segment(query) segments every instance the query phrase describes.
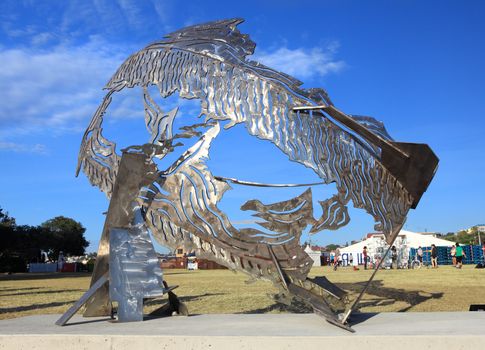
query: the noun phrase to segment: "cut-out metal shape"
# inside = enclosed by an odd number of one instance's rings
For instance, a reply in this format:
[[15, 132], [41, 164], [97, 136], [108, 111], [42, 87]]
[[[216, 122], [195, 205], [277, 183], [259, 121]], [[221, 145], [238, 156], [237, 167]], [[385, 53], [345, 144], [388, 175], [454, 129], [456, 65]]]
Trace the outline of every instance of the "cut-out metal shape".
[[[376, 230], [383, 232], [391, 245], [404, 223], [408, 211], [416, 206], [436, 171], [438, 159], [427, 145], [394, 142], [381, 123], [370, 117], [349, 116], [334, 107], [326, 91], [322, 89], [301, 89], [301, 81], [246, 58], [254, 52], [255, 43], [236, 28], [242, 19], [229, 19], [188, 27], [167, 35], [164, 40], [152, 44], [132, 55], [123, 63], [105, 87], [107, 94], [84, 134], [79, 155], [78, 172], [82, 169], [92, 184], [98, 186], [111, 200], [92, 283], [96, 282], [108, 270], [109, 230], [122, 227], [128, 230], [134, 225], [134, 211], [141, 207], [146, 226], [160, 244], [173, 249], [183, 246], [201, 258], [214, 261], [231, 269], [244, 272], [253, 277], [270, 280], [281, 288], [281, 293], [289, 302], [296, 297], [330, 322], [349, 329], [345, 322], [358, 302], [350, 304], [346, 293], [325, 279], [307, 279], [312, 262], [299, 243], [302, 233], [308, 226], [312, 234], [324, 230], [335, 230], [349, 223], [348, 203], [363, 209], [374, 218]], [[230, 190], [229, 182], [245, 185], [291, 187], [299, 184], [263, 184], [215, 176], [207, 166], [211, 143], [221, 132], [237, 124], [243, 125], [249, 134], [260, 139], [270, 141], [293, 161], [312, 169], [325, 184], [335, 183], [338, 193], [320, 203], [323, 213], [319, 219], [313, 216], [312, 187], [296, 198], [276, 203], [263, 203], [257, 200], [248, 201], [241, 209], [255, 211], [264, 230], [253, 228], [237, 229], [218, 205], [226, 191]], [[118, 92], [128, 88], [141, 88], [149, 143], [127, 148], [122, 157], [116, 153], [115, 143], [102, 136], [103, 118], [112, 99]], [[165, 112], [159, 102], [173, 94], [183, 99], [196, 99], [200, 101], [200, 115], [204, 122], [183, 127], [177, 134], [173, 132], [173, 123], [179, 108]], [[85, 316], [102, 315], [110, 312], [107, 288], [98, 290], [85, 311]], [[165, 169], [158, 169], [154, 158], [163, 159], [186, 139], [196, 139], [196, 143]], [[131, 158], [122, 166], [121, 158]], [[152, 91], [155, 87], [158, 91], [155, 97]]]

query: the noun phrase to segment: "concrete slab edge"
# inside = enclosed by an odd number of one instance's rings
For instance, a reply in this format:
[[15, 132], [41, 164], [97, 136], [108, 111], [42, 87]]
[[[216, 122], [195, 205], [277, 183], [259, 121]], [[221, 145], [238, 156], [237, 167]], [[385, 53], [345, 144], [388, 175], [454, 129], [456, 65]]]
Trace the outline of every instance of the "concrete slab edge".
[[30, 334], [26, 335], [0, 335], [0, 350], [40, 350], [65, 349], [76, 350], [85, 349], [105, 350], [162, 349], [166, 350], [173, 349], [208, 349], [215, 350], [242, 349], [246, 350], [255, 349], [273, 350], [296, 349], [310, 350], [315, 349], [338, 349], [407, 350], [417, 348], [424, 349], [483, 350], [485, 346], [485, 335], [461, 335], [439, 336], [434, 335], [406, 336], [399, 335], [385, 336], [361, 336], [357, 334], [346, 336], [239, 336], [171, 336], [167, 335], [159, 336], [135, 335], [126, 336], [120, 335], [77, 335], [69, 334], [61, 335]]

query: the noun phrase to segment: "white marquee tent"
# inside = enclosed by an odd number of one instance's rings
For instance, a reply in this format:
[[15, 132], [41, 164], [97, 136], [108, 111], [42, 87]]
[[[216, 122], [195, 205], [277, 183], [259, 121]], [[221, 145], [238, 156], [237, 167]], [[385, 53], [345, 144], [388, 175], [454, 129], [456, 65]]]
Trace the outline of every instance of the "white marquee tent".
[[[453, 245], [453, 242], [435, 237], [432, 233], [420, 233], [403, 230], [401, 230], [395, 242], [398, 251], [401, 251], [401, 257], [405, 259], [409, 256], [409, 248], [428, 247], [434, 244], [437, 246], [445, 246], [449, 247]], [[374, 234], [364, 240], [344, 248], [340, 248], [340, 252], [342, 256], [342, 260], [346, 265], [349, 261], [352, 254], [353, 265], [363, 264], [363, 257], [362, 252], [364, 246], [367, 246], [368, 252], [368, 256], [372, 259], [377, 254], [382, 254], [387, 246], [383, 234]]]

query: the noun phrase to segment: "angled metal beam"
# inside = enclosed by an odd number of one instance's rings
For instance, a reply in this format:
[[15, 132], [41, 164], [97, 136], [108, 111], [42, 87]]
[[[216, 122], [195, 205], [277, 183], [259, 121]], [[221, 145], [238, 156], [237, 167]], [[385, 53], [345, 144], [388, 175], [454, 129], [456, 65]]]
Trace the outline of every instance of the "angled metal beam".
[[416, 208], [423, 194], [428, 187], [438, 167], [439, 159], [427, 144], [420, 144], [399, 142], [395, 142], [388, 140], [373, 132], [346, 114], [331, 105], [317, 105], [315, 106], [298, 106], [291, 108], [295, 111], [300, 111], [311, 110], [318, 114], [325, 116], [324, 112], [365, 139], [381, 149], [381, 155], [380, 162], [403, 186], [413, 198], [412, 208]]
[[107, 272], [93, 284], [88, 291], [84, 293], [82, 297], [62, 315], [55, 323], [56, 325], [60, 326], [64, 326], [74, 315], [98, 290], [102, 287], [107, 283], [109, 279], [108, 277], [109, 273]]

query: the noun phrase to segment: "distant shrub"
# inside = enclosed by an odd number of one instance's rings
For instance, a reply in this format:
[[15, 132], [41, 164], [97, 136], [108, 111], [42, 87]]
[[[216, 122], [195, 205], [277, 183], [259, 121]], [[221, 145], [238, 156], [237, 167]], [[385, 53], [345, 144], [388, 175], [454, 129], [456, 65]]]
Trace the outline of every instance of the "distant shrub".
[[25, 261], [21, 257], [15, 256], [3, 256], [1, 257], [0, 258], [0, 273], [12, 273], [27, 272], [27, 265]]

